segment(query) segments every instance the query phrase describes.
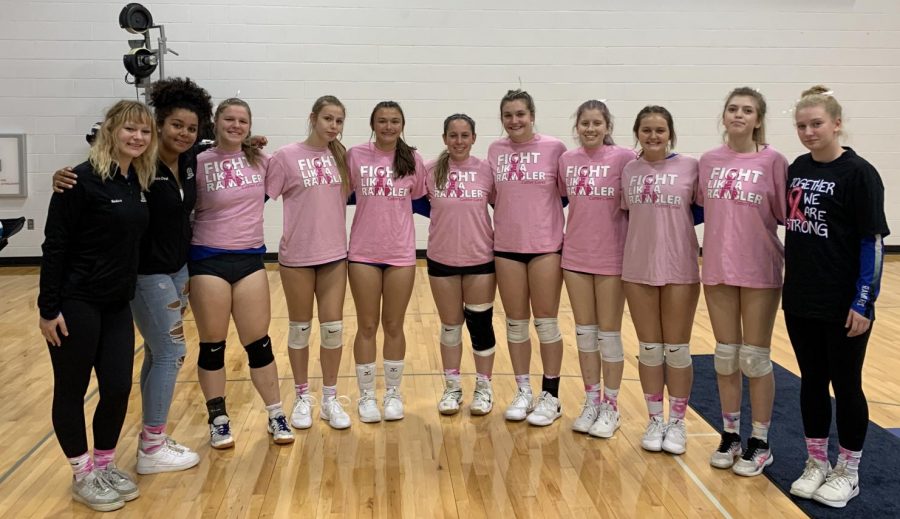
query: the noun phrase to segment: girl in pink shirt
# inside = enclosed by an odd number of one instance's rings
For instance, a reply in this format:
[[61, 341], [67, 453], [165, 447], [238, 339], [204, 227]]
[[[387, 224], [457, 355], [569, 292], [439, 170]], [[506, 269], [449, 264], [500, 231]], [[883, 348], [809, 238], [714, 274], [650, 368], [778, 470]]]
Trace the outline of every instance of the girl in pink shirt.
[[215, 147], [198, 156], [197, 202], [190, 262], [190, 303], [193, 310], [200, 340], [198, 375], [209, 413], [210, 439], [212, 448], [225, 449], [234, 445], [225, 404], [225, 381], [224, 352], [230, 317], [234, 320], [240, 340], [248, 356], [251, 378], [266, 407], [268, 418], [267, 430], [278, 444], [293, 443], [293, 436], [283, 411], [279, 390], [277, 369], [268, 332], [270, 317], [270, 304], [268, 280], [262, 259], [265, 252], [262, 215], [265, 195], [265, 181], [268, 158], [250, 145], [251, 111], [246, 102], [232, 97], [219, 104], [214, 116], [216, 139]]
[[[569, 200], [569, 210], [562, 255], [563, 275], [576, 322], [576, 339], [586, 398], [581, 415], [573, 422], [573, 430], [604, 438], [610, 438], [619, 426], [617, 399], [624, 366], [624, 356], [620, 333], [625, 300], [621, 279], [624, 244], [628, 225], [628, 213], [622, 210], [620, 202], [621, 174], [625, 165], [635, 159], [634, 151], [613, 145], [612, 121], [608, 106], [602, 101], [590, 100], [583, 103], [576, 112], [575, 132], [582, 147], [565, 152], [559, 160], [559, 182]], [[604, 384], [601, 396], [601, 365]]]
[[[622, 204], [630, 213], [624, 253], [622, 278], [626, 297], [639, 341], [639, 373], [650, 419], [642, 440], [642, 448], [651, 451], [664, 450], [673, 454], [683, 454], [686, 444], [685, 414], [692, 384], [693, 374], [689, 343], [699, 292], [698, 246], [691, 207], [697, 196], [697, 159], [669, 152], [677, 140], [670, 112], [661, 106], [647, 106], [638, 113], [632, 130], [642, 149], [639, 158], [626, 166], [622, 175]], [[670, 411], [668, 424], [663, 417], [663, 387], [668, 386]]]
[[493, 194], [493, 179], [488, 163], [469, 155], [476, 138], [474, 120], [463, 114], [453, 114], [444, 120], [443, 139], [447, 147], [433, 163], [429, 164], [426, 185], [431, 207], [427, 262], [430, 284], [441, 321], [440, 347], [445, 380], [445, 390], [438, 404], [439, 413], [449, 415], [458, 413], [462, 399], [460, 376], [462, 325], [464, 320], [471, 336], [476, 372], [476, 386], [470, 410], [473, 415], [485, 415], [491, 411], [493, 400], [491, 377], [494, 358], [495, 337], [492, 323], [494, 294], [496, 290], [493, 255], [493, 231], [487, 205]]
[[345, 107], [335, 96], [325, 95], [316, 100], [309, 116], [309, 135], [305, 141], [287, 145], [273, 154], [267, 173], [267, 194], [272, 198], [283, 197], [284, 226], [279, 251], [280, 272], [289, 314], [288, 352], [295, 383], [295, 401], [290, 422], [295, 428], [304, 429], [312, 426], [312, 407], [315, 401], [309, 391], [308, 373], [311, 326], [314, 298], [318, 306], [320, 357], [323, 381], [320, 417], [336, 429], [349, 428], [351, 421], [336, 392], [337, 377], [342, 354], [342, 321], [347, 273], [346, 199], [349, 192], [349, 177], [345, 149], [339, 140], [345, 119]]
[[[509, 90], [500, 104], [501, 120], [508, 135], [490, 144], [488, 158], [495, 181], [496, 203], [494, 215], [495, 229], [495, 261], [500, 294], [507, 317], [507, 340], [518, 389], [517, 393], [505, 412], [506, 420], [527, 420], [531, 425], [548, 426], [562, 415], [558, 395], [563, 346], [557, 320], [562, 280], [560, 265], [564, 222], [560, 191], [557, 179], [559, 160], [566, 147], [557, 139], [534, 132], [535, 107], [532, 97], [523, 90]], [[531, 346], [528, 328], [531, 310], [535, 316], [535, 326], [540, 343], [544, 374], [541, 395], [535, 404], [529, 378]]]
[[[781, 293], [784, 251], [776, 232], [778, 223], [785, 219], [787, 163], [785, 157], [765, 143], [766, 102], [761, 93], [748, 87], [733, 89], [726, 99], [722, 115], [726, 144], [704, 154], [700, 160], [700, 196], [697, 203], [704, 206], [705, 219], [702, 278], [711, 323], [716, 340], [715, 361], [723, 421], [723, 430], [719, 447], [711, 456], [710, 462], [713, 467], [728, 468], [743, 476], [756, 476], [774, 460], [767, 439], [774, 400], [774, 379], [770, 357], [772, 333]], [[742, 372], [749, 378], [752, 407], [752, 435], [742, 452], [740, 425], [742, 391]]]
[[357, 205], [352, 225], [348, 257], [350, 286], [357, 312], [358, 330], [354, 343], [354, 354], [360, 394], [358, 409], [361, 421], [369, 423], [380, 422], [382, 418], [375, 399], [376, 332], [380, 321], [384, 329], [384, 366], [386, 391], [383, 401], [385, 420], [401, 420], [404, 415], [400, 386], [404, 365], [406, 346], [403, 324], [415, 277], [415, 240], [412, 211], [412, 200], [425, 196], [425, 167], [420, 155], [402, 139], [405, 119], [400, 105], [392, 101], [383, 101], [376, 105], [370, 117], [370, 125], [376, 141], [352, 147], [347, 154], [351, 187], [355, 192]]

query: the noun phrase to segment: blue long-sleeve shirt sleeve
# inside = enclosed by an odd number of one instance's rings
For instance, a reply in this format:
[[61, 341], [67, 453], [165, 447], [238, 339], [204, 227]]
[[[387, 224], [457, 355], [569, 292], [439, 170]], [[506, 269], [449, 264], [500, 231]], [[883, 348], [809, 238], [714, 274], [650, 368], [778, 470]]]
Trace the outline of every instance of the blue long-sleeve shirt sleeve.
[[431, 205], [426, 195], [420, 198], [412, 200], [412, 209], [414, 214], [419, 214], [427, 218], [430, 218]]
[[881, 235], [863, 237], [861, 241], [860, 250], [860, 271], [856, 286], [856, 293], [850, 309], [869, 319], [874, 319], [874, 304], [880, 289], [880, 284], [883, 268], [883, 243]]

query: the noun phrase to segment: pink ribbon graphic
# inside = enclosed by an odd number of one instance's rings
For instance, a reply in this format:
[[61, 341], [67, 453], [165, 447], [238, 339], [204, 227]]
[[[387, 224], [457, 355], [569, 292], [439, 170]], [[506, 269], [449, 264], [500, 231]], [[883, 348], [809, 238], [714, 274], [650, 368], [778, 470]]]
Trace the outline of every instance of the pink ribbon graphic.
[[737, 189], [733, 186], [738, 175], [733, 171], [729, 171], [726, 175], [726, 179], [722, 187], [719, 188], [718, 193], [718, 198], [724, 198], [724, 194], [729, 193], [732, 200], [737, 199], [738, 195]]
[[454, 171], [449, 173], [447, 186], [445, 191], [448, 197], [451, 193], [457, 197], [462, 197], [462, 189], [458, 187], [458, 172]]
[[654, 192], [653, 188], [655, 184], [655, 178], [651, 175], [649, 175], [644, 178], [644, 183], [642, 193], [642, 201], [648, 199], [653, 203], [657, 202], [659, 198], [658, 194]]
[[222, 163], [223, 177], [227, 188], [229, 181], [233, 181], [237, 187], [243, 184], [242, 180], [234, 174], [234, 165], [229, 161]]
[[586, 166], [581, 166], [578, 170], [578, 181], [575, 190], [574, 194], [579, 195], [588, 195], [588, 188], [589, 168]]
[[316, 157], [313, 161], [313, 166], [314, 166], [318, 184], [321, 185], [329, 184], [333, 183], [333, 179], [326, 174], [324, 170], [324, 164], [321, 157]]
[[518, 155], [513, 155], [509, 160], [509, 164], [508, 169], [510, 174], [509, 180], [521, 180], [518, 174], [519, 170], [524, 171], [524, 166], [520, 164], [520, 159]]
[[385, 167], [380, 166], [377, 167], [375, 173], [376, 177], [375, 189], [374, 191], [376, 196], [380, 195], [383, 196], [388, 196], [388, 188], [386, 184], [387, 176], [387, 172]]
[[793, 187], [789, 193], [788, 200], [790, 206], [789, 219], [798, 220], [806, 223], [807, 219], [799, 207], [803, 195], [803, 191], [801, 187]]

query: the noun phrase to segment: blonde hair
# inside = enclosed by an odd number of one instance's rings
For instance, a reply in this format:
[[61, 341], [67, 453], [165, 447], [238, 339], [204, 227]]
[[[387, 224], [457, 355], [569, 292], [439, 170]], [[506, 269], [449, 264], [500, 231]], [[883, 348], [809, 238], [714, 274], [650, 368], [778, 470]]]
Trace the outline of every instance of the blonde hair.
[[[732, 99], [737, 96], [749, 97], [753, 99], [756, 105], [758, 128], [754, 128], [752, 134], [752, 138], [756, 145], [763, 145], [767, 144], [766, 139], [765, 118], [767, 111], [767, 104], [765, 98], [762, 93], [755, 89], [746, 87], [738, 87], [732, 90], [726, 98], [725, 104], [721, 116], [723, 120], [729, 104]], [[723, 138], [727, 143], [727, 130], [723, 134]]]
[[137, 174], [139, 183], [143, 191], [148, 189], [156, 174], [158, 138], [155, 120], [147, 106], [139, 101], [122, 100], [113, 105], [107, 112], [89, 154], [89, 161], [96, 173], [105, 181], [113, 177], [115, 170], [113, 166], [117, 161], [117, 141], [116, 134], [127, 123], [147, 124], [150, 128], [150, 142], [145, 151], [131, 162]]
[[816, 106], [823, 106], [826, 112], [835, 121], [842, 119], [842, 108], [840, 104], [833, 95], [833, 91], [822, 85], [816, 85], [804, 91], [801, 95], [801, 99], [796, 102], [795, 109], [795, 113], [801, 109]]
[[[247, 112], [251, 129], [252, 127], [252, 113], [249, 104], [243, 100], [238, 98], [228, 98], [221, 102], [216, 109], [213, 120], [215, 128], [218, 126], [218, 120], [223, 111], [230, 106], [239, 106], [244, 108]], [[262, 152], [250, 144], [250, 131], [247, 136], [241, 144], [241, 150], [247, 158], [249, 163], [254, 167], [258, 166], [262, 157]], [[216, 135], [216, 145], [218, 145], [218, 135]]]

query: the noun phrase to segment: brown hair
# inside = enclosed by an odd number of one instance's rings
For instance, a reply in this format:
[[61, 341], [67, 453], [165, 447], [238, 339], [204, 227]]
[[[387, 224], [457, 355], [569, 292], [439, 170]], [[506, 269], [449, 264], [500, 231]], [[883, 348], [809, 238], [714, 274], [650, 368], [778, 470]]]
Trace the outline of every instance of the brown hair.
[[500, 105], [501, 117], [502, 115], [503, 106], [507, 103], [517, 100], [521, 100], [525, 102], [526, 106], [532, 117], [535, 117], [535, 104], [533, 98], [528, 92], [521, 89], [514, 90], [508, 90], [501, 100]]
[[[328, 143], [328, 148], [335, 160], [341, 179], [342, 186], [345, 192], [349, 192], [350, 188], [349, 179], [349, 170], [346, 159], [346, 149], [340, 140], [340, 134], [338, 137]], [[312, 107], [309, 122], [309, 129], [310, 135], [313, 131], [315, 121], [321, 112], [325, 107], [330, 105], [339, 107], [346, 115], [346, 110], [344, 105], [337, 97], [330, 95], [325, 95], [317, 98]]]
[[[753, 129], [752, 137], [754, 142], [758, 145], [767, 144], [765, 133], [765, 116], [767, 112], [767, 105], [763, 94], [753, 88], [744, 86], [733, 89], [726, 98], [722, 113], [723, 119], [730, 101], [737, 96], [743, 96], [752, 98], [756, 102], [757, 118], [760, 127]], [[723, 136], [727, 141], [727, 132], [725, 132]]]
[[[438, 157], [434, 172], [435, 182], [437, 189], [443, 189], [446, 184], [448, 174], [450, 157], [447, 149], [445, 148]], [[449, 116], [444, 120], [443, 127], [443, 136], [446, 137], [450, 123], [456, 120], [464, 120], [470, 127], [471, 132], [475, 137], [475, 123], [472, 118], [465, 114], [458, 113]]]
[[395, 174], [395, 178], [401, 178], [415, 173], [416, 166], [414, 152], [416, 148], [408, 145], [402, 138], [402, 130], [405, 126], [405, 116], [403, 110], [397, 102], [393, 101], [382, 101], [375, 106], [370, 116], [370, 127], [374, 133], [375, 114], [380, 109], [395, 109], [400, 113], [401, 119], [401, 135], [398, 139], [393, 161], [393, 167]]
[[[633, 127], [633, 132], [636, 139], [638, 138], [638, 133], [642, 119], [647, 116], [652, 115], [660, 115], [666, 120], [670, 134], [669, 140], [671, 148], [675, 147], [677, 140], [675, 131], [673, 118], [670, 112], [664, 107], [656, 105], [648, 105], [639, 111], [636, 117]], [[643, 154], [643, 150], [638, 155], [640, 156]]]
[[594, 99], [583, 102], [576, 111], [575, 118], [575, 123], [572, 129], [576, 131], [576, 140], [581, 140], [577, 135], [577, 128], [579, 120], [586, 110], [597, 110], [600, 112], [606, 123], [607, 129], [607, 133], [604, 137], [603, 142], [604, 145], [614, 145], [614, 141], [612, 136], [613, 128], [613, 123], [612, 116], [607, 105], [602, 101]]
[[[215, 112], [214, 119], [214, 123], [217, 123], [219, 117], [226, 107], [233, 106], [240, 106], [246, 109], [252, 128], [252, 113], [248, 103], [238, 98], [228, 98], [219, 104]], [[261, 151], [250, 144], [250, 135], [248, 131], [248, 135], [241, 144], [241, 150], [247, 158], [250, 164], [255, 167], [259, 164], [261, 156]]]

